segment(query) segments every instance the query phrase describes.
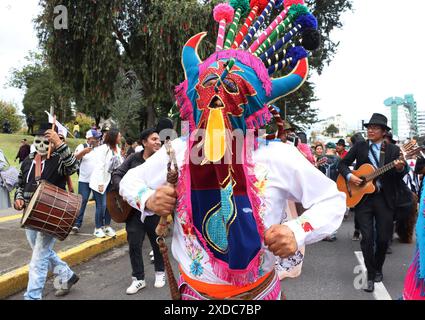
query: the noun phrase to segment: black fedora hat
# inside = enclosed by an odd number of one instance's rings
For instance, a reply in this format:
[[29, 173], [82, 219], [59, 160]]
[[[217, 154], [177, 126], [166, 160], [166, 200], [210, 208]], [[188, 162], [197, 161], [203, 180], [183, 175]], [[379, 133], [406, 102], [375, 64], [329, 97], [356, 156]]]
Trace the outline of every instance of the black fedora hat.
[[387, 125], [388, 119], [383, 115], [378, 113], [374, 113], [371, 118], [369, 122], [364, 124], [364, 128], [365, 126], [366, 128], [370, 125], [379, 125], [384, 128], [385, 128], [385, 130], [389, 131], [392, 129]]
[[335, 144], [337, 145], [341, 145], [345, 147], [346, 147], [346, 144], [344, 139], [339, 139], [337, 143]]
[[[40, 136], [44, 135], [47, 130], [52, 129], [52, 124], [50, 123], [44, 122], [46, 123], [41, 123], [39, 128], [38, 131], [36, 131], [34, 135], [36, 136]], [[55, 128], [54, 132], [58, 133], [58, 129], [56, 125]]]

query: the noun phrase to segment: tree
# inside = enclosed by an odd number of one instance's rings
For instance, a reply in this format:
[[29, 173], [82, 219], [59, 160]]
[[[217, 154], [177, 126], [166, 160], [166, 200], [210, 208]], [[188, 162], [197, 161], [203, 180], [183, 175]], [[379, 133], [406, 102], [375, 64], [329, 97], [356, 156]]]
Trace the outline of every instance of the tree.
[[332, 124], [327, 128], [326, 128], [325, 132], [332, 137], [339, 132], [339, 129], [333, 124]]
[[25, 59], [29, 62], [21, 69], [12, 69], [11, 75], [8, 84], [13, 87], [26, 90], [23, 101], [23, 113], [28, 116], [30, 113], [34, 116], [36, 123], [47, 122], [47, 116], [44, 110], [49, 111], [51, 106], [53, 106], [59, 121], [64, 122], [69, 121], [73, 116], [71, 108], [71, 93], [68, 86], [56, 79], [53, 74], [52, 70], [47, 64], [42, 54], [34, 52], [29, 52], [29, 54]]
[[116, 120], [123, 136], [126, 137], [138, 138], [140, 130], [139, 125], [139, 120], [137, 115], [143, 100], [141, 90], [141, 86], [140, 82], [137, 78], [136, 74], [132, 71], [125, 72], [120, 69], [114, 88], [114, 101], [110, 104], [109, 108], [111, 111], [111, 117]]
[[[39, 0], [43, 10], [36, 20], [36, 26], [41, 46], [48, 56], [48, 61], [57, 77], [62, 81], [72, 86], [77, 110], [95, 116], [98, 121], [102, 117], [108, 117], [111, 111], [108, 107], [114, 99], [114, 83], [119, 69], [134, 70], [140, 82], [144, 98], [139, 113], [142, 123], [142, 127], [151, 126], [155, 123], [157, 117], [166, 115], [172, 106], [174, 99], [173, 88], [183, 80], [183, 72], [181, 66], [181, 48], [190, 36], [202, 31], [208, 31], [208, 36], [199, 49], [201, 58], [205, 58], [214, 51], [217, 32], [217, 25], [212, 18], [212, 9], [219, 0], [167, 0], [106, 0], [102, 1], [72, 0]], [[351, 0], [324, 0], [318, 1], [306, 0], [307, 4], [318, 18], [323, 40], [321, 48], [314, 53], [312, 59], [312, 68], [320, 73], [325, 65], [331, 61], [338, 45], [330, 40], [329, 36], [332, 30], [341, 27], [340, 16], [342, 12], [351, 9]], [[313, 84], [309, 83], [302, 92], [287, 97], [288, 115], [301, 124], [314, 123], [317, 110], [311, 109], [310, 103], [315, 101]], [[68, 8], [68, 30], [55, 30], [52, 22], [55, 18], [54, 7], [60, 4]]]
[[10, 124], [11, 130], [12, 132], [16, 132], [20, 130], [22, 126], [22, 121], [21, 117], [17, 115], [17, 110], [16, 106], [10, 103], [0, 100], [0, 115], [1, 123], [0, 125], [3, 125], [3, 123], [6, 119]]
[[[97, 120], [109, 116], [110, 110], [106, 107], [113, 99], [113, 87], [119, 68], [134, 70], [140, 80], [145, 102], [140, 112], [146, 126], [152, 126], [159, 115], [165, 115], [173, 104], [173, 87], [183, 80], [180, 57], [181, 48], [189, 36], [207, 28], [212, 38], [216, 32], [211, 14], [212, 4], [202, 4], [195, 0], [184, 1], [176, 0], [167, 1], [157, 0], [113, 0], [97, 1], [75, 0], [41, 0], [42, 14], [35, 20], [41, 45], [49, 57], [49, 61], [55, 72], [63, 81], [72, 84], [76, 99], [78, 110], [95, 116]], [[68, 10], [68, 30], [55, 30], [52, 22], [54, 18], [54, 7], [59, 4], [64, 5]], [[214, 42], [208, 42], [211, 50]]]
[[[333, 30], [342, 28], [341, 14], [352, 9], [352, 0], [342, 0], [338, 1], [330, 0], [323, 0], [319, 1], [313, 0], [305, 0], [305, 2], [312, 12], [317, 18], [321, 35], [321, 46], [312, 53], [309, 59], [310, 68], [320, 75], [322, 73], [325, 66], [330, 64], [336, 54], [339, 43], [332, 41], [330, 35]], [[314, 84], [307, 80], [299, 90], [292, 94], [277, 102], [277, 106], [282, 110], [286, 104], [286, 112], [287, 120], [301, 128], [305, 129], [318, 120], [317, 117], [318, 110], [311, 107], [312, 102], [318, 101], [314, 94]]]

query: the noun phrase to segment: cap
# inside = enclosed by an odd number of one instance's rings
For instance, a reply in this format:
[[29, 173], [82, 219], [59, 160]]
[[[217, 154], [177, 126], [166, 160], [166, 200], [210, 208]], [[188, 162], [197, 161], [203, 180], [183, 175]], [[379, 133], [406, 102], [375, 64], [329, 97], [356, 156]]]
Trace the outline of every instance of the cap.
[[336, 149], [336, 144], [332, 142], [329, 142], [326, 144], [326, 148], [329, 149]]
[[98, 138], [102, 135], [96, 131], [98, 130], [91, 129], [86, 132], [86, 139], [93, 138], [99, 139]]

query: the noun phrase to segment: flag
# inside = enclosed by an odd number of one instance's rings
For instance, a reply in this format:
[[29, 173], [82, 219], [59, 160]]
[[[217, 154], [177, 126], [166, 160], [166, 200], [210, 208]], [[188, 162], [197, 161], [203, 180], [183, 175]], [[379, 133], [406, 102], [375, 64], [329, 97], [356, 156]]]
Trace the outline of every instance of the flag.
[[[66, 139], [68, 131], [66, 127], [62, 125], [59, 121], [56, 120], [55, 125], [57, 126], [58, 130], [58, 134], [62, 134]], [[48, 117], [48, 121], [49, 123], [53, 123], [54, 119], [52, 115], [49, 112], [45, 111], [47, 113]]]

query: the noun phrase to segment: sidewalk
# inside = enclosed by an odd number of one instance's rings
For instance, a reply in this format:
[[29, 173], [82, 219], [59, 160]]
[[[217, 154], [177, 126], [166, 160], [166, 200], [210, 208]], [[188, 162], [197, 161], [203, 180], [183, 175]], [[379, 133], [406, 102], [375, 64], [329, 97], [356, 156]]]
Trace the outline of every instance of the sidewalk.
[[[7, 210], [0, 210], [0, 299], [4, 298], [25, 288], [27, 281], [28, 273], [28, 269], [27, 265], [31, 258], [32, 251], [27, 241], [24, 229], [20, 227], [20, 223], [21, 213], [11, 208]], [[88, 203], [86, 210], [83, 225], [78, 234], [74, 235], [70, 235], [63, 241], [57, 241], [54, 248], [57, 253], [66, 261], [71, 265], [76, 265], [112, 248], [126, 243], [125, 225], [112, 222], [111, 225], [117, 232], [117, 236], [113, 238], [96, 239], [93, 235], [95, 210], [94, 203]]]

